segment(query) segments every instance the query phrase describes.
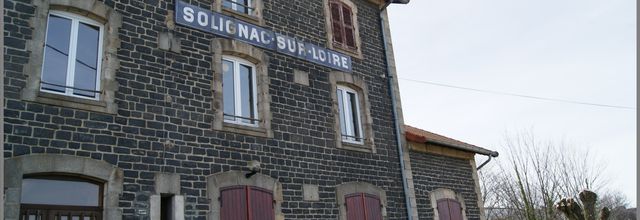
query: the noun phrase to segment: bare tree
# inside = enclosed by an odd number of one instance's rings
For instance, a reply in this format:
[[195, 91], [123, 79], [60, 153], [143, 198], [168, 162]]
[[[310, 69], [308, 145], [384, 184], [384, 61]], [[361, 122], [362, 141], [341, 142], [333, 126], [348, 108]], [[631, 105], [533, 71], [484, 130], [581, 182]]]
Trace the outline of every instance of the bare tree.
[[502, 152], [504, 152], [496, 165], [480, 172], [484, 203], [487, 208], [487, 219], [522, 219], [533, 220], [562, 219], [563, 217], [553, 205], [562, 198], [573, 198], [579, 202], [578, 193], [584, 189], [588, 189], [595, 192], [600, 192], [606, 184], [606, 180], [602, 176], [604, 165], [586, 151], [575, 148], [563, 141], [554, 141], [538, 140], [530, 131], [506, 136]]

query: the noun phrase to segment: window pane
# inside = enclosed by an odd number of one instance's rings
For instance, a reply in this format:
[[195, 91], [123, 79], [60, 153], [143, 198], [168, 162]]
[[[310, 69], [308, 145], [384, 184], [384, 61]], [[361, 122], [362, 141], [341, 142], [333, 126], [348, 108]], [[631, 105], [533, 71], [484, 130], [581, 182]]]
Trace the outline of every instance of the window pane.
[[79, 23], [75, 67], [74, 88], [84, 89], [82, 90], [74, 90], [74, 94], [90, 97], [95, 97], [97, 93], [83, 90], [96, 90], [96, 82], [98, 58], [99, 38], [100, 31], [98, 27], [82, 23]]
[[338, 23], [337, 22], [333, 22], [332, 26], [333, 34], [333, 38], [334, 42], [339, 43], [344, 43], [342, 26]]
[[346, 135], [347, 133], [346, 125], [345, 120], [345, 114], [343, 96], [343, 91], [339, 89], [337, 90], [338, 106], [339, 110], [340, 124], [341, 134]]
[[360, 130], [359, 126], [360, 126], [358, 114], [358, 109], [357, 104], [358, 106], [356, 94], [348, 92], [350, 103], [351, 117], [353, 125], [353, 136], [360, 137]]
[[22, 180], [22, 186], [21, 203], [26, 204], [60, 205], [91, 206], [99, 206], [99, 187], [98, 185], [86, 182], [66, 180], [38, 179], [31, 179], [27, 178]]
[[347, 5], [343, 5], [342, 7], [343, 23], [347, 26], [352, 26], [352, 19], [351, 10]]
[[351, 47], [355, 47], [355, 38], [353, 30], [353, 28], [347, 27], [345, 27], [344, 32], [345, 42], [346, 46]]
[[[68, 59], [71, 28], [71, 20], [53, 15], [49, 15], [46, 40], [44, 52], [44, 61], [42, 75], [42, 88], [48, 90], [63, 92], [65, 91], [64, 87], [66, 84]], [[54, 86], [56, 85], [63, 85], [61, 86]]]
[[233, 9], [233, 8], [234, 2], [233, 4], [232, 0], [223, 0], [223, 6], [224, 8]]
[[342, 23], [341, 22], [340, 9], [340, 5], [339, 3], [331, 2], [330, 5], [331, 14], [331, 18], [332, 22]]
[[237, 9], [235, 10], [244, 14], [249, 14], [249, 8], [245, 7], [249, 5], [248, 0], [236, 0], [237, 3], [240, 3], [236, 5]]
[[[231, 115], [231, 116], [235, 115], [234, 88], [234, 76], [233, 72], [234, 66], [232, 62], [227, 60], [223, 60], [223, 106], [225, 115]], [[235, 117], [225, 116], [225, 120], [235, 120]]]
[[[239, 73], [241, 98], [240, 102], [241, 106], [241, 116], [247, 118], [255, 118], [254, 112], [254, 107], [253, 76], [252, 67], [241, 64]], [[243, 123], [255, 123], [250, 120], [243, 119]]]

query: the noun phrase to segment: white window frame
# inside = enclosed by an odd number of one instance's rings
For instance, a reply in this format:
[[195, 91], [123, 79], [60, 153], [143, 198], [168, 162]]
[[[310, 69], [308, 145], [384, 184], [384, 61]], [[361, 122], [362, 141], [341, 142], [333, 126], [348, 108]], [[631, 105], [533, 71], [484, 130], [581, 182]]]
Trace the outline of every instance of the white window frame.
[[[364, 133], [362, 129], [362, 121], [360, 109], [359, 94], [356, 90], [343, 86], [337, 86], [337, 92], [342, 94], [342, 103], [338, 103], [338, 107], [339, 113], [344, 117], [345, 121], [339, 120], [341, 123], [345, 123], [346, 132], [341, 131], [342, 141], [344, 142], [356, 144], [363, 144], [364, 138]], [[356, 125], [353, 124], [353, 111], [351, 103], [351, 97], [348, 93], [352, 93], [355, 98], [355, 113], [355, 117], [357, 117], [358, 124]], [[353, 134], [354, 126], [357, 126], [359, 133], [357, 136]], [[346, 135], [354, 136], [357, 138], [343, 136], [342, 133], [346, 133]], [[344, 112], [340, 112], [340, 105], [342, 105]], [[341, 118], [340, 115], [337, 117]], [[342, 129], [342, 126], [339, 127]]]
[[[259, 118], [257, 106], [257, 95], [256, 72], [256, 66], [252, 63], [242, 59], [236, 57], [228, 56], [223, 56], [223, 60], [222, 65], [224, 65], [224, 61], [228, 61], [233, 63], [234, 87], [234, 115], [237, 116], [241, 115], [242, 110], [241, 95], [241, 87], [239, 70], [241, 64], [251, 67], [252, 81], [251, 86], [253, 87], [252, 91], [253, 109], [253, 114], [255, 117], [252, 123], [248, 123], [244, 122], [242, 118], [234, 118], [234, 120], [229, 120], [224, 117], [224, 109], [223, 112], [224, 123], [225, 122], [243, 125], [255, 127], [258, 127], [259, 123]], [[224, 104], [224, 97], [223, 99], [223, 106]]]
[[[98, 52], [97, 56], [96, 79], [96, 84], [95, 91], [100, 91], [102, 57], [104, 26], [103, 24], [85, 17], [71, 13], [59, 11], [50, 11], [47, 17], [47, 27], [45, 31], [45, 35], [48, 35], [48, 30], [49, 26], [48, 24], [50, 16], [53, 15], [65, 18], [71, 20], [71, 30], [69, 42], [69, 52], [67, 62], [66, 87], [64, 93], [45, 89], [44, 90], [40, 84], [40, 91], [49, 93], [60, 94], [80, 98], [94, 100], [100, 100], [100, 92], [95, 92], [95, 98], [73, 94], [73, 88], [75, 76], [75, 64], [76, 56], [78, 32], [78, 28], [80, 22], [99, 27]], [[46, 59], [46, 53], [43, 51], [42, 65], [44, 67], [45, 59]], [[46, 45], [48, 36], [45, 36], [44, 46]], [[41, 77], [44, 77], [44, 68], [41, 73]]]
[[245, 8], [247, 8], [247, 13], [246, 13], [239, 11], [238, 10], [238, 4], [243, 4], [238, 2], [241, 0], [223, 0], [222, 1], [222, 7], [225, 8], [224, 3], [224, 1], [227, 1], [232, 2], [231, 5], [231, 10], [233, 10], [235, 12], [243, 14], [252, 15], [254, 9], [252, 5], [252, 1], [254, 0], [247, 0], [247, 5], [245, 5]]

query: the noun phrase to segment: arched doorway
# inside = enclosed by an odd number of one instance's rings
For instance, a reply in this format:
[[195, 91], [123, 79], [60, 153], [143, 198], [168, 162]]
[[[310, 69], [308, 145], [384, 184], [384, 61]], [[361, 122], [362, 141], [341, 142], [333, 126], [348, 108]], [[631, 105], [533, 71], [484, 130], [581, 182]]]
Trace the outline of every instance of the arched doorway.
[[23, 178], [22, 183], [20, 211], [20, 219], [29, 220], [98, 220], [102, 219], [102, 207], [103, 183], [89, 179], [63, 175], [38, 175]]

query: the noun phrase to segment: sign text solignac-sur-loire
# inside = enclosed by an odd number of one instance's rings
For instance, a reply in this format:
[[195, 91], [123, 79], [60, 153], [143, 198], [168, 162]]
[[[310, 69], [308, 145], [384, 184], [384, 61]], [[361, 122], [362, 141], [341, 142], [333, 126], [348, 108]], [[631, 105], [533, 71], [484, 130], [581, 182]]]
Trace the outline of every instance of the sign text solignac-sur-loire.
[[272, 50], [295, 57], [342, 71], [351, 72], [352, 68], [350, 56], [334, 51], [298, 40], [294, 38], [279, 34], [261, 27], [227, 16], [194, 6], [178, 0], [176, 2], [176, 23], [224, 37], [240, 40], [259, 47]]

